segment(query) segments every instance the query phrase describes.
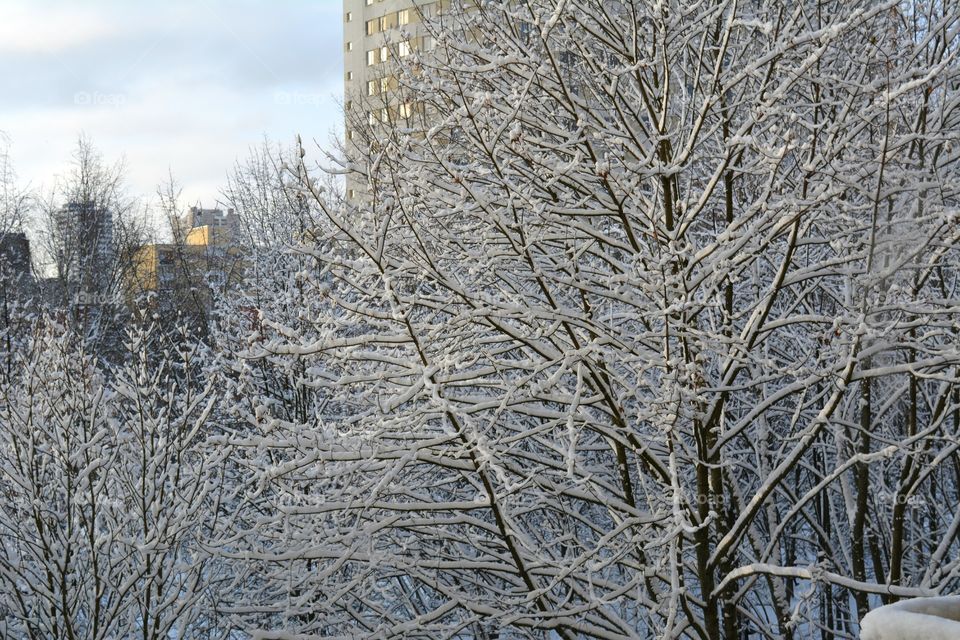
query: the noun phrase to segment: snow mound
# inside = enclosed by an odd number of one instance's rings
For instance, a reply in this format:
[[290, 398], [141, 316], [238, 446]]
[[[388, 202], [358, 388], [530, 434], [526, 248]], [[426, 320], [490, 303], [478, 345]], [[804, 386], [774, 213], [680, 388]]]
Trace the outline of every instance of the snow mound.
[[960, 640], [960, 596], [908, 599], [907, 600], [881, 607], [868, 613], [861, 622], [861, 640]]

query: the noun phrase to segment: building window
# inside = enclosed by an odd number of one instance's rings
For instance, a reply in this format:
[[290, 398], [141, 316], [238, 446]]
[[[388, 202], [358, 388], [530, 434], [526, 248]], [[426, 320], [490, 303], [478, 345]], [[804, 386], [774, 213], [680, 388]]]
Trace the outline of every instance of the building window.
[[377, 94], [378, 83], [376, 80], [368, 81], [368, 95], [373, 96]]
[[374, 19], [366, 21], [366, 33], [368, 36], [376, 34], [378, 31], [379, 19]]
[[347, 52], [353, 51], [353, 43], [351, 42], [346, 42], [346, 51], [349, 51]]
[[366, 0], [366, 6], [371, 6], [373, 4], [373, 0]]
[[351, 22], [353, 19], [353, 13], [351, 12], [346, 12], [345, 17], [345, 22]]
[[398, 45], [398, 56], [401, 58], [407, 57], [411, 53], [411, 49], [409, 41], [401, 41]]
[[384, 46], [377, 49], [367, 51], [367, 66], [372, 66], [379, 63], [386, 62], [388, 59], [389, 52], [388, 47]]
[[398, 16], [397, 12], [392, 12], [378, 18], [378, 26], [380, 33], [394, 28], [397, 26], [397, 18]]
[[402, 25], [406, 25], [410, 23], [410, 9], [403, 9], [398, 12], [398, 24], [402, 26]]
[[353, 80], [353, 73], [352, 71], [348, 71], [345, 73], [345, 77], [347, 81], [349, 81]]
[[355, 198], [355, 192], [352, 188], [347, 191], [347, 195], [348, 199], [352, 199], [351, 200]]
[[399, 116], [402, 118], [410, 118], [412, 114], [412, 103], [402, 103], [399, 108]]

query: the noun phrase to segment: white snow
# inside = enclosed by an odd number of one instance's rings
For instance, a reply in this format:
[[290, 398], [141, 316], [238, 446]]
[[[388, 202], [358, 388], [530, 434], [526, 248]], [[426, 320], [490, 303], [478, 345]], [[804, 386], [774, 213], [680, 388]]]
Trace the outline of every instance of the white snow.
[[861, 622], [861, 640], [957, 640], [960, 636], [960, 595], [947, 597], [921, 598], [907, 600], [881, 607], [868, 613]]

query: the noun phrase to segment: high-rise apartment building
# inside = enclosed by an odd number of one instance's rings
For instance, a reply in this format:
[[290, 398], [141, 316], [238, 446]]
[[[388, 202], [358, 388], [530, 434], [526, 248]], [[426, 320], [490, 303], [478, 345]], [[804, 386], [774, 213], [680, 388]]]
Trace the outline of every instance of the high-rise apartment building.
[[[405, 100], [398, 90], [396, 63], [417, 51], [430, 51], [433, 47], [433, 40], [422, 22], [440, 15], [450, 0], [343, 0], [344, 38], [344, 89], [346, 118], [345, 135], [348, 148], [355, 148], [359, 143], [358, 125], [388, 126], [399, 120], [409, 119], [417, 109], [417, 105]], [[359, 187], [354, 180], [347, 178], [347, 200], [353, 200]]]
[[87, 294], [104, 294], [111, 288], [115, 256], [113, 215], [109, 209], [92, 202], [69, 202], [55, 213], [57, 254], [56, 259], [60, 277], [75, 291], [81, 291]]

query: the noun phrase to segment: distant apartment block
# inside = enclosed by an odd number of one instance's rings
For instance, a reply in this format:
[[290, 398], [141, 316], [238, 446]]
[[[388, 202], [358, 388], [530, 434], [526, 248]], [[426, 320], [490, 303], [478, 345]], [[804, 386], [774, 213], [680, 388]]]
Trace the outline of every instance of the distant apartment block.
[[29, 241], [26, 235], [21, 232], [10, 232], [8, 233], [0, 233], [0, 277], [6, 279], [17, 280], [29, 277], [31, 272], [31, 253]]
[[85, 202], [70, 202], [55, 213], [56, 241], [56, 260], [59, 277], [73, 290], [92, 295], [106, 293], [112, 286], [115, 257], [113, 230], [113, 217], [110, 210], [95, 203]]
[[26, 235], [21, 232], [0, 233], [0, 297], [4, 301], [11, 299], [21, 299], [34, 293], [36, 286], [32, 271], [30, 243]]
[[232, 210], [191, 208], [179, 222], [179, 228], [175, 230], [176, 242], [146, 245], [135, 254], [133, 268], [126, 284], [128, 304], [136, 311], [152, 309], [166, 315], [175, 313], [204, 322], [213, 305], [213, 294], [215, 290], [241, 280], [245, 264], [237, 242], [239, 238], [239, 220]]
[[134, 263], [126, 285], [128, 303], [135, 311], [148, 308], [166, 312], [178, 310], [192, 316], [201, 315], [210, 305], [210, 296], [203, 278], [207, 270], [206, 257], [202, 247], [191, 247], [175, 244], [151, 244], [141, 248], [134, 256]]
[[200, 246], [227, 246], [235, 243], [238, 238], [240, 231], [239, 218], [231, 208], [225, 212], [220, 209], [205, 209], [198, 207], [191, 207], [181, 221], [181, 237], [186, 244]]

